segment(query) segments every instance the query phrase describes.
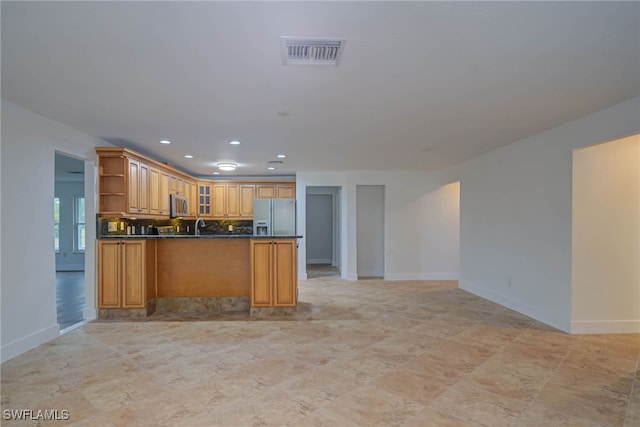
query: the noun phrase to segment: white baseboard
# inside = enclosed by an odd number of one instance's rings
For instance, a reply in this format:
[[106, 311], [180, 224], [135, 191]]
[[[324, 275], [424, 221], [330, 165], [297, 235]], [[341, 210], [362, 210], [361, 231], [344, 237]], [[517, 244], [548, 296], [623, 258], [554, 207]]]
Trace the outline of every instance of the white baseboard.
[[396, 273], [389, 273], [384, 275], [385, 280], [393, 281], [414, 280], [459, 280], [459, 273]]
[[553, 318], [549, 313], [514, 299], [508, 296], [497, 293], [494, 291], [468, 281], [460, 280], [459, 287], [464, 290], [523, 314], [544, 323], [568, 333], [571, 333], [571, 325], [569, 321], [563, 322]]
[[616, 321], [571, 321], [571, 334], [605, 334], [628, 333], [640, 333], [640, 320], [620, 320]]
[[298, 280], [307, 280], [307, 274], [306, 272], [304, 273], [299, 273], [298, 276]]
[[333, 260], [329, 259], [307, 259], [307, 264], [331, 264]]
[[96, 319], [97, 317], [97, 311], [95, 307], [85, 307], [83, 310], [83, 319], [87, 321], [91, 321]]
[[358, 279], [358, 275], [353, 273], [350, 273], [342, 272], [341, 277], [342, 279], [352, 281], [357, 281]]
[[56, 324], [41, 330], [24, 338], [15, 341], [6, 345], [2, 346], [0, 360], [2, 363], [38, 346], [59, 336], [59, 325]]

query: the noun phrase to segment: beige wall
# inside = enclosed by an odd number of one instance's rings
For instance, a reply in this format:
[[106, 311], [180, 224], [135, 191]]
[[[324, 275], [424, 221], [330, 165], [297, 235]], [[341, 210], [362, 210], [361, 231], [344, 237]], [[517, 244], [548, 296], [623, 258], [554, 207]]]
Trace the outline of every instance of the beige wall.
[[640, 332], [640, 134], [625, 138], [575, 150], [573, 158], [572, 283], [572, 332], [578, 333], [597, 332]]

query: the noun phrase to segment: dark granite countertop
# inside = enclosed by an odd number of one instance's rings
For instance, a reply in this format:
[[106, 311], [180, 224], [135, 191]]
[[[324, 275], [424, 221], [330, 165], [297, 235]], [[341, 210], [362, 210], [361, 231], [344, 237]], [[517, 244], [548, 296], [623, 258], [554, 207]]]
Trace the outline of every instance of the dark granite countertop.
[[99, 236], [97, 240], [118, 239], [230, 239], [228, 238], [236, 239], [240, 238], [249, 239], [279, 239], [302, 238], [300, 235], [284, 236], [245, 235], [238, 234], [216, 235], [203, 234], [198, 236], [192, 235], [107, 235]]

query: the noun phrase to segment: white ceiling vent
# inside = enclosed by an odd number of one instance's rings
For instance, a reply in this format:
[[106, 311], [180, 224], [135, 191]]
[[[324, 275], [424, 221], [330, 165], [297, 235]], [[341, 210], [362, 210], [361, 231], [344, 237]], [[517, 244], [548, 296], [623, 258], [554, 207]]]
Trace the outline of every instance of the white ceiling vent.
[[347, 39], [303, 38], [281, 36], [281, 49], [283, 65], [329, 65], [334, 66], [338, 65]]

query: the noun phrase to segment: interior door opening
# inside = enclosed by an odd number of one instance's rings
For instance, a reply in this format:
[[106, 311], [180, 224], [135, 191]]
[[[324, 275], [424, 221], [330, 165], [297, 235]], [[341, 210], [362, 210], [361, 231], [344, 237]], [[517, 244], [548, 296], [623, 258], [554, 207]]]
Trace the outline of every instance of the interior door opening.
[[339, 197], [340, 191], [339, 187], [308, 186], [306, 193], [306, 240], [307, 278], [335, 276], [340, 276], [340, 232]]
[[57, 152], [55, 156], [54, 221], [54, 237], [56, 280], [56, 299], [57, 321], [61, 331], [80, 323], [84, 320], [85, 296], [85, 251], [86, 247], [85, 226], [84, 161]]

